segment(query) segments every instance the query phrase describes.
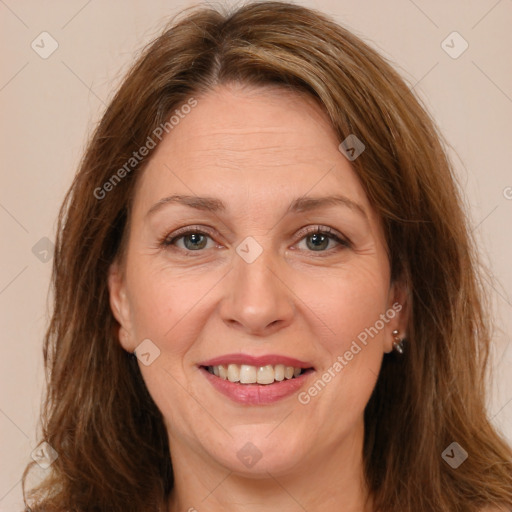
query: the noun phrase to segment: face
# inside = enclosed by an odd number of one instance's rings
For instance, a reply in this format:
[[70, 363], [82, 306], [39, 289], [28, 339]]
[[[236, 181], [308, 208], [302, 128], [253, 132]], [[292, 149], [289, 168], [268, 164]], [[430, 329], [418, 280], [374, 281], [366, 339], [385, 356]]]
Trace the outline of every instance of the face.
[[112, 266], [109, 281], [112, 311], [120, 323], [120, 343], [129, 352], [136, 350], [145, 384], [165, 419], [173, 458], [187, 455], [207, 466], [256, 476], [288, 474], [325, 463], [333, 454], [345, 454], [362, 443], [363, 412], [374, 387], [384, 353], [392, 350], [392, 330], [404, 328], [401, 288], [390, 283], [390, 269], [381, 224], [347, 158], [338, 149], [339, 142], [324, 113], [310, 99], [282, 90], [233, 86], [220, 87], [197, 99], [197, 105], [178, 122], [155, 150], [136, 187], [125, 260]]

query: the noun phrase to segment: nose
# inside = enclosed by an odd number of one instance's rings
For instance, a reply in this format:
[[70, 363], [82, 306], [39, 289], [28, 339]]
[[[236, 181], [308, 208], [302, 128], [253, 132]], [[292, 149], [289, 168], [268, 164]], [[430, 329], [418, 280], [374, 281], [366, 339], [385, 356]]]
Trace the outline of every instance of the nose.
[[293, 293], [286, 283], [284, 277], [279, 275], [279, 265], [271, 250], [265, 249], [255, 261], [249, 263], [237, 254], [234, 256], [233, 269], [225, 283], [226, 291], [224, 298], [220, 306], [220, 313], [223, 321], [230, 327], [255, 336], [267, 336], [289, 325], [292, 321], [295, 309], [293, 298]]

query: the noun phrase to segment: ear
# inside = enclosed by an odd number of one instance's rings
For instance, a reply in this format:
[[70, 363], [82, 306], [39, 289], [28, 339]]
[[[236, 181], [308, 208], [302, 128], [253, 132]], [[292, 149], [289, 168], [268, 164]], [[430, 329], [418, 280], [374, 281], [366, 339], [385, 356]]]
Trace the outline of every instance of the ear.
[[118, 262], [115, 262], [110, 265], [108, 276], [108, 282], [110, 305], [113, 314], [120, 325], [119, 332], [119, 341], [122, 347], [132, 354], [136, 347], [133, 341], [133, 333], [130, 306], [127, 294], [125, 278]]
[[387, 353], [392, 352], [394, 340], [393, 331], [398, 331], [398, 337], [402, 339], [407, 337], [407, 329], [409, 324], [410, 304], [408, 287], [404, 280], [400, 279], [395, 281], [391, 284], [388, 299], [388, 308], [385, 314], [389, 319], [385, 336], [384, 345], [384, 351]]

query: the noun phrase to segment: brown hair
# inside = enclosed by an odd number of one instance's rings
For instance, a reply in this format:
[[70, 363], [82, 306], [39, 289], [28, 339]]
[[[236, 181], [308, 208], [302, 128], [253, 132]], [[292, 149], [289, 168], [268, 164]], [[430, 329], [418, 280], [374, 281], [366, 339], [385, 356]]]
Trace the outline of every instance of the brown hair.
[[[256, 2], [226, 14], [208, 7], [188, 9], [169, 28], [147, 47], [112, 100], [94, 134], [60, 212], [53, 269], [53, 314], [44, 343], [44, 360], [48, 377], [47, 395], [42, 413], [42, 437], [59, 453], [46, 480], [27, 495], [25, 485], [31, 463], [24, 472], [24, 493], [34, 511], [155, 511], [167, 501], [174, 482], [163, 418], [148, 393], [136, 362], [118, 344], [118, 325], [110, 310], [107, 280], [109, 266], [120, 254], [127, 227], [134, 187], [150, 155], [143, 159], [99, 200], [97, 192], [178, 106], [222, 83], [236, 82], [259, 86], [276, 85], [311, 95], [326, 112], [341, 142], [352, 133], [365, 143], [366, 151], [352, 163], [369, 198], [382, 218], [389, 251], [393, 279], [402, 279], [410, 291], [407, 351], [401, 358], [386, 354], [378, 381], [365, 412], [364, 460], [367, 483], [379, 511], [475, 511], [492, 504], [512, 506], [512, 450], [489, 424], [484, 405], [484, 390], [490, 333], [476, 255], [450, 165], [433, 121], [398, 74], [381, 56], [351, 33], [316, 11], [282, 2]], [[470, 456], [455, 470], [441, 458], [443, 450], [455, 440]]]

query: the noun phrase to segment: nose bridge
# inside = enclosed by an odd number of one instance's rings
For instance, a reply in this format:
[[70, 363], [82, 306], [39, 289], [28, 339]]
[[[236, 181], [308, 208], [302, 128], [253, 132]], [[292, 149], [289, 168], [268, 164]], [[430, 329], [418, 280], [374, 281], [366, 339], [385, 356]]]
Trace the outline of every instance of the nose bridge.
[[290, 322], [293, 315], [293, 304], [292, 295], [282, 281], [278, 278], [279, 270], [282, 266], [278, 255], [269, 247], [264, 248], [252, 238], [248, 237], [238, 246], [233, 259], [233, 270], [231, 274], [230, 293], [226, 296], [222, 311], [224, 321], [228, 323], [255, 333], [266, 333], [270, 330], [285, 326]]

